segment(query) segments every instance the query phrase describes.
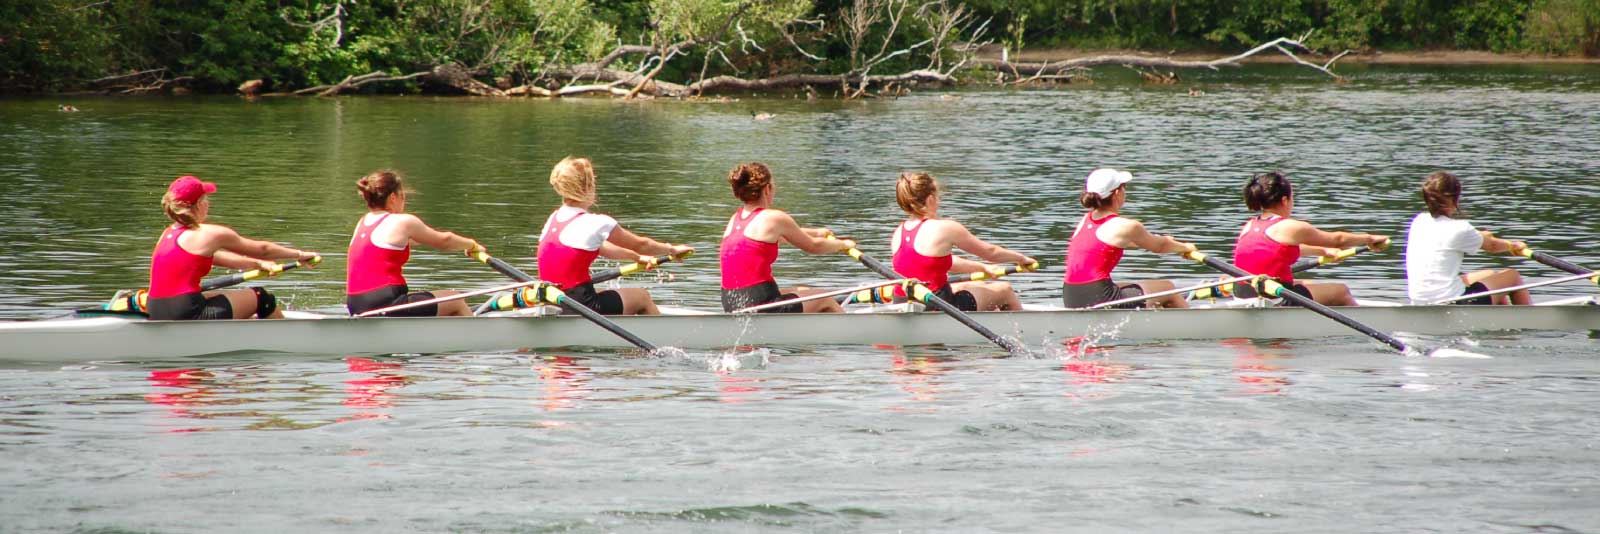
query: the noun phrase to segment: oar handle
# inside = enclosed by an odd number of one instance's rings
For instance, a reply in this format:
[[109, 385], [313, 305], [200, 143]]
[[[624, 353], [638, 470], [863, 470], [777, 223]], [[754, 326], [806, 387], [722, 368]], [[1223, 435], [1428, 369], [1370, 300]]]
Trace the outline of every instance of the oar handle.
[[952, 284], [960, 282], [990, 280], [1018, 273], [1033, 272], [1041, 268], [1040, 262], [1036, 261], [1029, 264], [1018, 264], [1011, 267], [999, 268], [963, 275], [951, 276], [947, 281]]
[[676, 261], [680, 262], [693, 254], [693, 251], [687, 251], [680, 254], [656, 256], [648, 262], [635, 262], [618, 268], [600, 272], [591, 277], [591, 281], [595, 283], [605, 282], [642, 271], [648, 271], [656, 269], [661, 264]]
[[1363, 252], [1382, 252], [1390, 246], [1392, 240], [1386, 239], [1379, 243], [1343, 249], [1331, 256], [1319, 256], [1315, 258], [1308, 258], [1295, 263], [1291, 268], [1291, 272], [1301, 272], [1328, 264], [1338, 263]]
[[[1513, 254], [1525, 257], [1554, 268], [1574, 274], [1592, 274], [1596, 271], [1575, 264], [1543, 252], [1536, 251], [1530, 247], [1526, 247], [1512, 251]], [[1600, 284], [1600, 276], [1596, 276], [1595, 283]]]
[[[1386, 344], [1402, 352], [1406, 350], [1405, 344], [1392, 336], [1373, 329], [1287, 288], [1274, 279], [1266, 279], [1262, 284], [1262, 294], [1280, 297], [1306, 308]], [[1203, 264], [1215, 270], [1237, 277], [1252, 275], [1242, 269], [1197, 251], [1185, 252], [1183, 257]]]
[[[201, 291], [210, 291], [232, 286], [264, 277], [274, 277], [283, 272], [294, 269], [300, 266], [301, 262], [293, 262], [276, 265], [278, 266], [268, 269], [255, 269], [215, 278], [202, 282]], [[303, 262], [313, 266], [318, 264], [322, 261], [322, 257], [318, 255]]]

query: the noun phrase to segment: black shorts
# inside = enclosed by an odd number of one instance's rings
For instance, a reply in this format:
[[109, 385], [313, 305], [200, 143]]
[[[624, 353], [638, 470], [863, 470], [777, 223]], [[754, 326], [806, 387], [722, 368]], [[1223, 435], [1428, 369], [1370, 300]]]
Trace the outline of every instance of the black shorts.
[[[407, 285], [391, 285], [353, 295], [347, 295], [347, 309], [352, 316], [369, 311], [396, 305], [427, 300], [436, 298], [432, 292], [409, 292]], [[388, 317], [430, 317], [438, 315], [438, 305], [434, 303], [381, 314]]]
[[[736, 289], [722, 289], [721, 294], [722, 305], [725, 312], [731, 312], [743, 308], [765, 304], [777, 301], [798, 298], [797, 294], [792, 293], [780, 294], [780, 290], [775, 281], [768, 281]], [[803, 313], [803, 303], [793, 303], [787, 305], [761, 310], [758, 313]]]
[[[1123, 299], [1136, 297], [1144, 295], [1144, 289], [1135, 283], [1117, 285], [1110, 278], [1098, 281], [1080, 284], [1063, 284], [1063, 303], [1066, 308], [1085, 308], [1107, 302]], [[1109, 307], [1119, 309], [1134, 309], [1148, 306], [1148, 300], [1125, 303]]]
[[146, 306], [150, 320], [222, 320], [235, 318], [231, 303], [225, 295], [216, 295], [208, 298], [201, 293], [191, 293], [170, 297], [148, 299]]
[[[1238, 298], [1256, 298], [1258, 295], [1253, 286], [1241, 282], [1234, 285], [1234, 296]], [[1296, 283], [1291, 286], [1287, 286], [1288, 289], [1309, 299], [1313, 298], [1311, 291], [1304, 284]], [[1297, 306], [1299, 305], [1287, 299], [1283, 299], [1276, 305], [1281, 306]]]
[[975, 297], [970, 291], [953, 292], [952, 286], [948, 285], [934, 292], [935, 294], [956, 307], [959, 311], [972, 312], [977, 311], [977, 305]]
[[[1458, 300], [1451, 303], [1457, 305], [1493, 305], [1492, 296], [1487, 295], [1465, 300]], [[1489, 290], [1484, 283], [1480, 282], [1475, 282], [1465, 287], [1463, 295], [1485, 292]]]
[[[603, 315], [620, 315], [624, 310], [622, 298], [616, 291], [608, 290], [596, 292], [593, 282], [586, 282], [562, 291], [564, 294], [573, 301], [581, 304]], [[568, 310], [563, 309], [562, 314], [571, 314]]]

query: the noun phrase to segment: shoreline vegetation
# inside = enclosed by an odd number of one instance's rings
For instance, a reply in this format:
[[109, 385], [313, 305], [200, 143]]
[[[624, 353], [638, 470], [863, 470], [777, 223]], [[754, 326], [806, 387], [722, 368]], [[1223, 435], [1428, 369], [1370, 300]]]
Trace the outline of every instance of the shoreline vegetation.
[[1184, 70], [1221, 68], [1245, 62], [1293, 62], [1343, 83], [1336, 63], [1600, 63], [1600, 0], [1290, 0], [1246, 3], [1229, 0], [186, 0], [159, 3], [76, 0], [15, 0], [0, 7], [0, 94], [106, 94], [195, 93], [319, 96], [356, 93], [560, 97], [582, 95], [689, 98], [728, 93], [786, 92], [816, 97], [851, 99], [903, 94], [914, 86], [968, 84], [1007, 86], [1093, 81], [1095, 69], [1134, 69], [1146, 83], [1175, 84]]

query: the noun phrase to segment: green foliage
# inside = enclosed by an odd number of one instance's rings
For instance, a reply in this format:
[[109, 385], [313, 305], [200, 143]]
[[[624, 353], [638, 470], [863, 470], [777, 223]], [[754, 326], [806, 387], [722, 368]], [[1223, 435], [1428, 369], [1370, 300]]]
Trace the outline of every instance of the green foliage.
[[[847, 39], [841, 14], [864, 1], [881, 11], [888, 0], [115, 0], [9, 0], [0, 2], [0, 92], [30, 92], [80, 88], [97, 78], [159, 68], [166, 78], [187, 77], [201, 90], [227, 91], [244, 80], [262, 78], [276, 91], [337, 82], [346, 77], [381, 70], [397, 75], [457, 62], [482, 79], [505, 78], [526, 82], [548, 68], [596, 60], [622, 44], [688, 44], [662, 75], [677, 80], [728, 73], [770, 75], [788, 72], [846, 73], [875, 57], [884, 60], [872, 69], [877, 73], [924, 67], [943, 58], [931, 47], [883, 58], [878, 50], [897, 51], [935, 35], [931, 0], [910, 0], [907, 18], [890, 34], [888, 21], [880, 18], [862, 34]], [[1307, 44], [1329, 50], [1443, 48], [1600, 55], [1600, 0], [944, 0], [970, 9], [969, 29], [986, 22], [984, 40], [997, 41], [1014, 50], [1027, 46], [1064, 46], [1239, 50], [1275, 37], [1311, 34]], [[635, 65], [644, 58], [635, 54], [617, 66]], [[946, 45], [974, 37], [964, 34], [947, 38]]]

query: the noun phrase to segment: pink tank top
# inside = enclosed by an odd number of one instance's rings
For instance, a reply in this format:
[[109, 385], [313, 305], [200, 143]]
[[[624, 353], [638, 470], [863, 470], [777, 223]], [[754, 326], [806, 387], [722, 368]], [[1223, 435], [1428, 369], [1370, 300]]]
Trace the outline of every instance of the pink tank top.
[[1293, 284], [1292, 264], [1301, 256], [1299, 246], [1281, 244], [1268, 237], [1266, 233], [1270, 227], [1287, 219], [1275, 216], [1271, 219], [1251, 218], [1246, 224], [1236, 243], [1234, 251], [1234, 265], [1252, 274], [1263, 274], [1273, 277], [1286, 284]]
[[566, 221], [560, 221], [556, 213], [552, 214], [546, 225], [546, 232], [540, 236], [537, 261], [538, 275], [541, 280], [556, 284], [559, 289], [565, 290], [582, 284], [591, 280], [590, 267], [598, 256], [600, 249], [588, 250], [571, 247], [561, 243], [560, 236], [567, 226], [588, 213], [581, 212]]
[[408, 261], [411, 253], [409, 244], [404, 248], [397, 250], [377, 246], [372, 240], [373, 231], [391, 214], [385, 213], [370, 224], [365, 224], [366, 216], [359, 219], [354, 236], [347, 251], [347, 295], [356, 295], [384, 287], [407, 285], [402, 273], [403, 267]]
[[1106, 222], [1118, 216], [1114, 213], [1098, 220], [1092, 218], [1093, 211], [1084, 215], [1070, 240], [1066, 258], [1067, 266], [1064, 282], [1068, 284], [1081, 284], [1110, 279], [1112, 270], [1118, 265], [1124, 254], [1124, 249], [1107, 244], [1097, 237], [1096, 232]]
[[193, 254], [183, 249], [178, 243], [178, 238], [188, 229], [178, 225], [172, 225], [165, 230], [154, 249], [151, 263], [148, 298], [163, 298], [201, 292], [200, 283], [203, 277], [211, 271], [215, 259]]
[[772, 266], [779, 255], [779, 244], [759, 241], [744, 235], [745, 227], [765, 208], [758, 208], [741, 218], [744, 211], [742, 207], [730, 219], [730, 231], [722, 240], [720, 246], [721, 282], [723, 289], [739, 289], [767, 282], [775, 282], [772, 272]]
[[[935, 257], [925, 256], [917, 252], [914, 245], [919, 232], [928, 220], [920, 219], [914, 227], [906, 228], [906, 222], [902, 223], [900, 243], [892, 258], [892, 267], [900, 275], [919, 280], [932, 291], [937, 291], [948, 285], [948, 274], [953, 264], [953, 257], [949, 255]], [[896, 287], [896, 295], [904, 296], [902, 288]]]

